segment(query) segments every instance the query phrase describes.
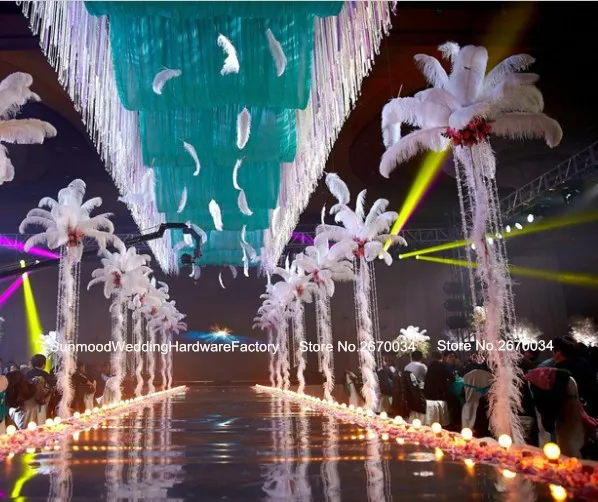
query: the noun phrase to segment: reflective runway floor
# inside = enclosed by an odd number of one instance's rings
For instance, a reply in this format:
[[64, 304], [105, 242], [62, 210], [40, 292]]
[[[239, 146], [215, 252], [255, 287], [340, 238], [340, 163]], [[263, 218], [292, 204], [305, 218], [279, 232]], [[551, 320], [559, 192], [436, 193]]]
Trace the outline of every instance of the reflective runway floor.
[[114, 420], [101, 427], [62, 442], [56, 451], [27, 453], [8, 460], [1, 467], [0, 491], [3, 497], [24, 500], [98, 500], [281, 501], [366, 501], [379, 502], [402, 501], [515, 501], [526, 502], [553, 500], [547, 488], [526, 482], [521, 476], [507, 481], [497, 469], [481, 466], [467, 467], [461, 462], [435, 458], [434, 453], [414, 445], [402, 445], [371, 436], [365, 431], [267, 396], [256, 394], [247, 388], [197, 388], [133, 416]]

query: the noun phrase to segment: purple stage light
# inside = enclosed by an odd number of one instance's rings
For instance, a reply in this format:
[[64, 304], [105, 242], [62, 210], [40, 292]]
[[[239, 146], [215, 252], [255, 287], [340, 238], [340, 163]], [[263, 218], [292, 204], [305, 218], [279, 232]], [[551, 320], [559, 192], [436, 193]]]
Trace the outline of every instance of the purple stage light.
[[21, 285], [23, 282], [23, 276], [21, 276], [8, 286], [8, 287], [0, 296], [0, 309], [12, 295]]
[[292, 239], [300, 242], [303, 244], [309, 245], [313, 245], [314, 241], [313, 237], [307, 234], [300, 232], [293, 232], [292, 237]]
[[14, 241], [3, 236], [0, 236], [0, 247], [10, 248], [19, 251], [46, 258], [53, 259], [59, 259], [60, 255], [47, 250], [42, 249], [33, 247], [26, 252], [24, 248], [24, 243], [18, 241]]

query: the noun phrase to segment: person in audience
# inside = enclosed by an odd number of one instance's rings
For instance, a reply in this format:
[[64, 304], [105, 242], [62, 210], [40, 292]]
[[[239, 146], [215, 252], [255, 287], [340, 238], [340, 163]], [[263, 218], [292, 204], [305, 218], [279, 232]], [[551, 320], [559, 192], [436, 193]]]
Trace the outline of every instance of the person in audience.
[[19, 371], [19, 366], [13, 361], [9, 361], [7, 368], [5, 368], [5, 375], [13, 371]]
[[84, 362], [78, 360], [76, 372], [72, 376], [72, 380], [74, 391], [74, 397], [71, 406], [72, 410], [83, 413], [88, 409], [92, 409], [94, 406], [93, 401], [96, 388], [95, 381], [91, 380], [86, 373], [86, 366]]
[[8, 382], [6, 393], [6, 400], [8, 408], [8, 415], [15, 426], [19, 429], [24, 429], [32, 421], [36, 422], [37, 415], [36, 411], [37, 407], [31, 402], [34, 395], [34, 388], [21, 371], [18, 369], [10, 372], [6, 375]]
[[523, 350], [523, 356], [520, 362], [520, 366], [523, 372], [526, 373], [531, 370], [536, 368], [538, 365], [539, 353], [535, 350]]
[[446, 356], [437, 351], [431, 352], [431, 362], [429, 363], [424, 385], [424, 395], [427, 400], [440, 401], [446, 401], [451, 417], [450, 429], [460, 430], [461, 414], [461, 404], [457, 396], [452, 393], [451, 389], [455, 380], [455, 376], [452, 367], [448, 364], [456, 359], [454, 353], [451, 353]]
[[411, 355], [411, 362], [405, 366], [404, 371], [407, 371], [413, 374], [417, 379], [419, 383], [421, 388], [423, 389], [425, 381], [428, 368], [423, 362], [423, 355], [421, 351], [415, 350]]
[[396, 369], [391, 359], [387, 358], [384, 358], [382, 367], [377, 372], [379, 387], [381, 398], [379, 407], [381, 411], [390, 412], [390, 405], [392, 394], [392, 389], [393, 379], [396, 372]]
[[41, 354], [37, 354], [32, 357], [30, 364], [31, 368], [26, 374], [26, 378], [34, 386], [34, 395], [33, 400], [35, 405], [37, 405], [37, 421], [38, 425], [43, 424], [48, 416], [48, 405], [52, 398], [52, 395], [56, 388], [56, 379], [45, 370], [47, 360], [45, 356]]
[[568, 336], [566, 337], [558, 337], [553, 340], [553, 367], [568, 371], [577, 384], [579, 394], [579, 398], [587, 413], [592, 416], [598, 416], [597, 402], [598, 394], [598, 385], [596, 379], [596, 374], [592, 369], [587, 360], [579, 355], [579, 348], [575, 340]]
[[486, 369], [486, 366], [484, 362], [484, 358], [480, 354], [473, 352], [469, 357], [468, 361], [459, 369], [458, 374], [459, 376], [463, 376], [472, 371], [476, 369]]
[[450, 370], [453, 375], [457, 372], [459, 365], [460, 367], [460, 362], [455, 352], [451, 351], [444, 351], [442, 358], [443, 362], [448, 366]]

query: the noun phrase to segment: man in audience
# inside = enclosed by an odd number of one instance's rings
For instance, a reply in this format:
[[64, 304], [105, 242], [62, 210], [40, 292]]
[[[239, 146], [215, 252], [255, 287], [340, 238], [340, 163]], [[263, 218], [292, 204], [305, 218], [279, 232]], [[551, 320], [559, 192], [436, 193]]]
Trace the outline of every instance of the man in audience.
[[392, 396], [392, 388], [394, 376], [396, 372], [396, 369], [391, 359], [387, 358], [384, 358], [382, 367], [377, 372], [381, 397], [380, 404], [380, 411], [390, 412], [390, 400]]
[[417, 379], [419, 383], [421, 388], [423, 389], [426, 377], [427, 371], [427, 366], [422, 362], [423, 358], [422, 352], [416, 349], [411, 355], [411, 362], [405, 366], [404, 371], [407, 371], [413, 374]]
[[46, 362], [46, 357], [41, 354], [35, 354], [30, 361], [31, 368], [26, 374], [26, 378], [34, 386], [34, 395], [29, 405], [37, 407], [37, 421], [38, 425], [44, 424], [48, 414], [48, 405], [56, 388], [56, 379], [45, 370]]
[[452, 361], [456, 358], [453, 352], [443, 358], [443, 354], [437, 351], [431, 353], [432, 361], [429, 363], [424, 386], [424, 395], [427, 400], [442, 401], [446, 401], [451, 418], [450, 430], [460, 430], [461, 414], [461, 405], [459, 399], [451, 391], [451, 386], [455, 380], [455, 376], [452, 368], [446, 360]]

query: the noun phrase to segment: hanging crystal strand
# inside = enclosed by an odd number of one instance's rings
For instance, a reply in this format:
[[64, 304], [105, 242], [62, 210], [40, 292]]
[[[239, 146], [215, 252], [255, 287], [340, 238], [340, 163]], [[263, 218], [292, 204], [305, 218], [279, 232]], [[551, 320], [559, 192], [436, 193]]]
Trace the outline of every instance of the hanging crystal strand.
[[160, 375], [160, 385], [161, 385], [160, 389], [163, 390], [166, 388], [166, 383], [167, 379], [166, 374], [167, 369], [166, 367], [167, 363], [166, 351], [162, 350], [167, 343], [167, 333], [165, 329], [161, 328], [159, 332], [160, 340]]
[[381, 453], [381, 445], [380, 440], [377, 434], [372, 433], [367, 442], [367, 459], [364, 464], [366, 473], [367, 485], [367, 492], [368, 502], [386, 502], [384, 472], [382, 468]]
[[361, 317], [361, 313], [358, 302], [357, 298], [358, 294], [358, 280], [360, 272], [360, 262], [355, 257], [353, 260], [353, 269], [355, 272], [355, 279], [353, 282], [353, 288], [354, 292], [353, 296], [354, 300], [354, 308], [356, 324], [356, 329], [358, 333], [362, 325]]
[[70, 468], [71, 462], [71, 442], [72, 440], [70, 435], [65, 435], [58, 441], [58, 453], [55, 458], [55, 465], [50, 474], [50, 486], [48, 500], [57, 501], [62, 500], [67, 501], [72, 500], [73, 483], [72, 482], [72, 472]]
[[267, 331], [269, 351], [268, 350], [269, 364], [269, 379], [271, 388], [276, 386], [275, 365], [275, 355], [271, 349], [269, 348], [273, 346], [275, 338], [273, 331], [273, 327], [269, 327]]
[[[316, 299], [314, 308], [316, 317], [317, 344], [321, 347], [323, 343], [322, 334], [321, 322], [322, 318], [321, 307], [321, 300], [320, 296], [323, 294], [320, 290], [316, 294]], [[319, 373], [323, 373], [323, 351], [319, 351], [317, 355], [318, 365], [318, 369]]]
[[283, 390], [290, 390], [290, 364], [289, 341], [289, 319], [285, 318], [283, 322], [282, 338], [281, 353], [282, 386]]
[[305, 340], [305, 330], [304, 307], [301, 298], [296, 298], [297, 305], [294, 313], [293, 320], [294, 346], [295, 362], [296, 360], [298, 386], [297, 393], [303, 394], [305, 387], [305, 379], [304, 374], [307, 362], [305, 353], [302, 349], [302, 344]]
[[[329, 303], [329, 297], [324, 289], [320, 289], [317, 293], [316, 299], [316, 303], [318, 314], [317, 323], [320, 327], [321, 335], [321, 343], [324, 345], [332, 344], [332, 339]], [[323, 385], [324, 393], [324, 398], [328, 400], [333, 400], [333, 394], [335, 382], [334, 377], [334, 372], [333, 353], [329, 350], [322, 350], [320, 353], [322, 362], [321, 367], [321, 371], [324, 376], [324, 381]]]
[[[471, 206], [470, 204], [466, 210], [465, 200], [463, 192], [463, 188], [466, 184], [464, 173], [462, 171], [460, 162], [455, 155], [454, 158], [454, 165], [457, 182], [457, 187], [462, 226], [462, 233], [464, 241], [469, 241], [469, 235], [467, 215], [470, 214], [469, 209]], [[475, 271], [470, 267], [468, 271], [471, 305], [469, 305], [469, 311], [472, 311], [477, 302], [476, 298], [477, 296], [475, 286]], [[468, 243], [465, 247], [465, 257], [467, 263], [473, 263], [471, 249]], [[476, 339], [479, 339], [478, 327], [476, 325]]]
[[75, 354], [70, 348], [76, 341], [78, 299], [77, 295], [78, 287], [77, 283], [80, 279], [80, 265], [77, 247], [70, 247], [66, 246], [61, 249], [61, 261], [64, 261], [64, 267], [60, 267], [63, 276], [58, 278], [62, 285], [58, 287], [63, 289], [63, 305], [58, 305], [58, 309], [64, 309], [59, 317], [63, 323], [61, 334], [69, 348], [60, 354], [60, 369], [57, 375], [57, 387], [62, 396], [59, 405], [59, 416], [64, 419], [71, 415], [70, 405], [74, 394], [71, 378], [76, 369]]
[[376, 364], [374, 356], [375, 348], [371, 347], [373, 343], [371, 314], [369, 310], [370, 286], [368, 268], [364, 258], [360, 258], [359, 271], [359, 275], [357, 279], [357, 304], [359, 312], [360, 326], [357, 337], [359, 346], [360, 368], [363, 380], [363, 385], [362, 390], [365, 402], [365, 407], [370, 410], [376, 411], [378, 402], [378, 382], [376, 372]]
[[[297, 328], [295, 315], [295, 311], [293, 311], [290, 321], [288, 336], [288, 346], [290, 362], [290, 368], [296, 368], [299, 363], [298, 356], [295, 345], [296, 345], [296, 330]], [[299, 303], [297, 300], [297, 304]]]
[[283, 385], [283, 379], [282, 370], [283, 364], [284, 338], [286, 335], [284, 332], [285, 327], [284, 324], [285, 321], [281, 321], [278, 325], [276, 332], [276, 336], [277, 344], [278, 349], [275, 361], [275, 379], [277, 388], [282, 389]]
[[381, 339], [379, 323], [378, 301], [375, 275], [375, 267], [374, 263], [368, 263], [368, 270], [370, 277], [370, 301], [373, 330], [373, 337], [376, 343], [376, 349], [374, 354], [378, 368], [382, 365], [382, 352], [377, 348], [381, 345], [378, 343]]
[[124, 421], [120, 416], [114, 421], [113, 425], [109, 428], [108, 439], [108, 443], [109, 447], [105, 473], [107, 491], [106, 496], [106, 500], [110, 502], [117, 502], [123, 498], [120, 493], [123, 482], [123, 468], [124, 468], [122, 447], [123, 443], [123, 435]]
[[156, 336], [156, 328], [148, 323], [147, 324], [147, 328], [149, 336], [149, 341], [151, 349], [148, 353], [148, 364], [147, 366], [149, 375], [148, 384], [148, 393], [152, 393], [156, 390], [154, 385], [154, 381], [156, 368]]
[[172, 337], [172, 333], [169, 332], [167, 335], [167, 345], [168, 345], [166, 357], [166, 389], [172, 389], [173, 373], [173, 353], [171, 349]]
[[111, 368], [116, 382], [114, 390], [114, 398], [117, 403], [122, 400], [122, 386], [126, 370], [126, 360], [124, 355], [124, 351], [122, 345], [127, 342], [124, 337], [126, 332], [124, 310], [126, 307], [119, 291], [113, 295], [111, 308], [112, 326], [112, 340], [114, 345], [111, 357]]
[[325, 502], [341, 502], [340, 481], [338, 470], [338, 460], [339, 456], [338, 441], [338, 426], [337, 419], [327, 414], [325, 419], [322, 423], [324, 439], [324, 449], [323, 453], [324, 459], [321, 466], [321, 477], [323, 481]]
[[303, 407], [299, 414], [298, 420], [297, 435], [299, 442], [298, 454], [301, 459], [297, 466], [296, 473], [296, 490], [297, 500], [307, 501], [311, 501], [312, 495], [308, 475], [311, 454], [310, 447], [310, 433], [309, 420], [306, 416], [306, 412]]
[[136, 357], [135, 360], [135, 376], [136, 380], [135, 395], [140, 396], [142, 395], [143, 387], [143, 354], [141, 350], [141, 346], [143, 343], [144, 321], [143, 316], [139, 309], [136, 309], [132, 312], [134, 325], [133, 331], [134, 335], [134, 344], [139, 345], [139, 352], [135, 352]]

